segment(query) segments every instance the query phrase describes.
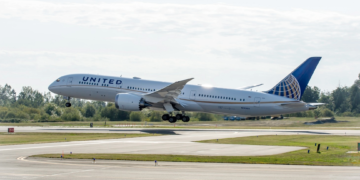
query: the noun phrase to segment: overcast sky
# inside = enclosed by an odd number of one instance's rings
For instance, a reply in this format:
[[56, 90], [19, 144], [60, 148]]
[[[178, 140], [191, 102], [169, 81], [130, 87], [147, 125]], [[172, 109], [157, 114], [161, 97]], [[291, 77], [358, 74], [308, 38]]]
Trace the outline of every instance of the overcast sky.
[[286, 0], [254, 0], [250, 1], [232, 0], [225, 1], [207, 0], [154, 0], [132, 1], [110, 0], [106, 1], [84, 0], [32, 1], [0, 0], [0, 85], [11, 84], [19, 93], [22, 86], [31, 86], [41, 91], [46, 91], [49, 84], [62, 75], [77, 73], [88, 73], [128, 77], [138, 76], [142, 78], [172, 82], [192, 77], [196, 78], [190, 84], [210, 84], [217, 87], [236, 88], [254, 84], [265, 83], [257, 90], [268, 90], [309, 57], [316, 56], [323, 57], [309, 84], [318, 86], [322, 90], [330, 91], [339, 86], [352, 85], [360, 71], [360, 1], [350, 0], [335, 1], [329, 0], [304, 0], [295, 2]]

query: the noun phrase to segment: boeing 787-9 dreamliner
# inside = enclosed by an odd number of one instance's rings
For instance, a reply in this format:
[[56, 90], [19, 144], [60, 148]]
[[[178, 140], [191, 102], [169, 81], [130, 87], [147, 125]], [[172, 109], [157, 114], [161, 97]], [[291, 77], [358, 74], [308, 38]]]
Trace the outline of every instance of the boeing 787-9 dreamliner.
[[257, 92], [249, 90], [252, 86], [241, 89], [235, 89], [212, 87], [186, 84], [194, 78], [190, 78], [172, 83], [159, 81], [147, 80], [135, 77], [131, 78], [98, 75], [92, 74], [72, 74], [63, 76], [57, 79], [49, 86], [49, 90], [54, 93], [65, 96], [63, 97], [68, 100], [66, 107], [71, 107], [70, 98], [77, 98], [101, 101], [114, 102], [116, 107], [120, 110], [131, 111], [140, 111], [146, 108], [168, 112], [162, 116], [163, 121], [168, 121], [174, 124], [178, 119], [187, 122], [191, 119], [186, 115], [186, 111], [203, 112], [221, 114], [233, 116], [249, 117], [270, 116], [276, 117], [284, 114], [298, 112], [314, 109], [322, 103], [307, 103], [300, 100], [314, 71], [322, 57], [311, 57], [304, 62], [297, 68], [272, 88], [269, 91]]

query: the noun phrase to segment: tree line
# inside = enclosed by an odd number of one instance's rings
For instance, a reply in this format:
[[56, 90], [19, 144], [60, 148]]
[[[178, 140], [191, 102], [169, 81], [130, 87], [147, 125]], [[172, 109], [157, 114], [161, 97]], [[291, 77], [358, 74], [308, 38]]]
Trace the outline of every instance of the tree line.
[[[29, 86], [24, 86], [19, 94], [9, 85], [5, 83], [5, 86], [0, 86], [0, 122], [22, 122], [26, 121], [47, 122], [76, 121], [145, 121], [162, 121], [161, 117], [165, 113], [157, 111], [152, 111], [147, 109], [140, 112], [131, 112], [118, 110], [113, 103], [107, 103], [100, 101], [90, 101], [81, 99], [73, 98], [70, 101], [72, 105], [70, 108], [65, 107], [66, 100], [60, 95], [56, 95], [54, 96], [49, 92], [42, 93]], [[198, 120], [209, 121], [216, 120], [216, 118], [220, 118], [222, 116], [204, 113], [190, 113], [192, 112], [186, 114], [192, 118], [192, 120]]]
[[334, 116], [345, 116], [349, 117], [356, 116], [360, 116], [360, 73], [355, 81], [353, 85], [349, 87], [345, 86], [341, 87], [340, 85], [334, 90], [330, 92], [326, 91], [321, 91], [318, 87], [314, 86], [315, 87], [308, 86], [305, 90], [301, 100], [305, 102], [316, 102], [325, 103], [325, 105], [313, 111], [308, 111], [286, 115], [286, 116], [309, 117], [314, 117], [327, 116], [325, 117]]
[[[53, 96], [50, 92], [42, 93], [29, 86], [24, 86], [19, 94], [9, 85], [5, 83], [5, 87], [0, 85], [0, 122], [17, 122], [30, 121], [45, 122], [78, 121], [140, 121], [162, 121], [161, 117], [164, 112], [152, 111], [147, 109], [140, 112], [131, 112], [118, 110], [113, 103], [107, 103], [100, 101], [90, 101], [74, 98], [71, 99], [72, 107], [68, 108], [65, 107], [66, 100], [60, 95]], [[294, 117], [319, 117], [323, 116], [327, 117], [332, 116], [360, 116], [360, 73], [359, 76], [352, 86], [337, 87], [336, 89], [330, 92], [322, 91], [316, 86], [308, 86], [305, 91], [302, 98], [303, 102], [318, 102], [327, 104], [313, 111], [308, 111], [284, 115]], [[194, 113], [190, 112], [186, 114], [193, 120], [210, 121], [222, 119], [222, 115], [217, 115], [206, 113]]]

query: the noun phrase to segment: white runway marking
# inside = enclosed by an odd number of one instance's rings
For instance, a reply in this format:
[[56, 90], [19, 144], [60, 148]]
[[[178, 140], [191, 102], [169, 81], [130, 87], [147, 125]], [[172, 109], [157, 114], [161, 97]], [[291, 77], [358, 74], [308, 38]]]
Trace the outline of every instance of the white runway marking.
[[62, 147], [73, 146], [90, 145], [100, 144], [115, 143], [127, 143], [144, 144], [159, 144], [163, 143], [168, 144], [184, 144], [195, 143], [193, 142], [183, 142], [165, 141], [107, 141], [103, 142], [91, 142], [76, 144], [57, 145], [51, 146], [42, 146], [30, 147], [18, 148], [4, 149], [0, 149], [0, 151], [11, 151], [16, 150], [33, 149], [45, 148]]

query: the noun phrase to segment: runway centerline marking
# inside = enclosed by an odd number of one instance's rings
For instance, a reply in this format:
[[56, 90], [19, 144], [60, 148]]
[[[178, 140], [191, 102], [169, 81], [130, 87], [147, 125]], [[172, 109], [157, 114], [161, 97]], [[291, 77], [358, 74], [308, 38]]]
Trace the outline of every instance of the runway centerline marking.
[[164, 144], [162, 143], [169, 144], [183, 144], [196, 143], [194, 142], [183, 142], [165, 141], [107, 141], [105, 142], [89, 142], [78, 144], [70, 144], [60, 145], [46, 146], [28, 147], [18, 148], [4, 149], [0, 149], [0, 151], [20, 150], [29, 149], [47, 148], [60, 147], [74, 146], [89, 145], [99, 144], [116, 143], [139, 143], [156, 144]]

